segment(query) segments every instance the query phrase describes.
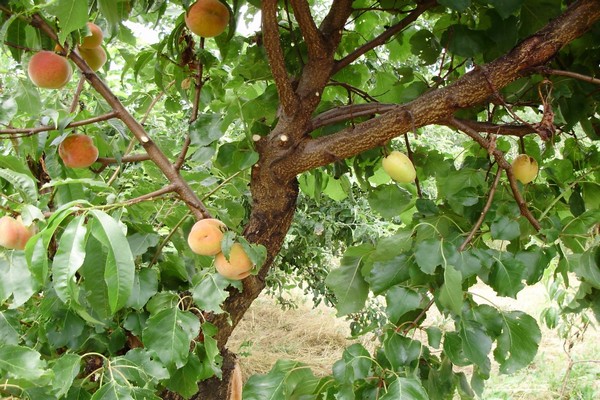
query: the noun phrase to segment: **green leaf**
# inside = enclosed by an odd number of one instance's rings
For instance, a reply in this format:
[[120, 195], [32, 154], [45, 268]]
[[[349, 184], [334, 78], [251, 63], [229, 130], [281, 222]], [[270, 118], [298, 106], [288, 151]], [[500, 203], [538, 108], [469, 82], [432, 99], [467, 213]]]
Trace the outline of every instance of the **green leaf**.
[[200, 309], [217, 313], [222, 313], [221, 305], [230, 294], [225, 290], [229, 285], [229, 281], [218, 273], [214, 273], [204, 276], [203, 278], [192, 290], [193, 299]]
[[439, 4], [444, 5], [450, 8], [459, 12], [463, 12], [467, 10], [467, 9], [471, 4], [471, 0], [438, 0]]
[[500, 372], [510, 374], [530, 364], [536, 355], [541, 337], [541, 332], [534, 318], [520, 311], [511, 311], [503, 313], [503, 326], [502, 333], [497, 341], [497, 346], [494, 352], [495, 359], [500, 363]]
[[37, 186], [35, 182], [31, 177], [26, 174], [13, 171], [8, 169], [0, 168], [0, 177], [10, 183], [20, 194], [24, 202], [28, 203], [37, 204], [38, 197], [38, 193]]
[[482, 368], [489, 364], [489, 360], [488, 355], [492, 346], [492, 341], [483, 328], [478, 322], [463, 319], [460, 324], [459, 335], [462, 343], [462, 347], [465, 357], [475, 364]]
[[446, 263], [446, 259], [443, 252], [441, 241], [436, 239], [428, 239], [417, 242], [414, 254], [416, 262], [422, 272], [430, 275], [434, 274], [437, 267]]
[[494, 8], [503, 19], [507, 18], [521, 8], [524, 0], [486, 0], [491, 4], [492, 4]]
[[365, 281], [368, 282], [374, 294], [378, 295], [393, 286], [403, 282], [410, 278], [409, 270], [412, 260], [407, 254], [400, 254], [390, 259], [380, 260], [372, 260], [373, 264], [365, 277]]
[[364, 244], [359, 246], [349, 248], [344, 255], [342, 259], [339, 267], [332, 270], [327, 277], [325, 281], [326, 285], [332, 289], [336, 297], [337, 302], [336, 307], [338, 311], [337, 315], [342, 316], [362, 309], [368, 296], [368, 285], [362, 275], [361, 270], [364, 259], [374, 250], [371, 245]]
[[438, 299], [440, 304], [445, 308], [450, 310], [455, 314], [459, 315], [461, 312], [463, 301], [462, 278], [462, 274], [451, 265], [447, 265], [444, 270], [444, 282], [439, 291], [439, 295]]
[[79, 269], [83, 264], [85, 256], [85, 250], [87, 235], [87, 228], [85, 225], [86, 215], [81, 215], [71, 220], [65, 229], [61, 237], [55, 257], [53, 261], [52, 272], [53, 285], [57, 295], [64, 303], [69, 303], [71, 299], [77, 301], [78, 290], [75, 277]]
[[371, 368], [373, 364], [373, 361], [368, 351], [360, 344], [356, 343], [346, 348], [342, 355], [342, 359], [337, 361], [333, 366], [333, 375], [336, 380], [341, 383], [352, 383], [370, 376]]
[[449, 51], [455, 55], [467, 58], [475, 57], [482, 53], [485, 48], [482, 32], [470, 29], [463, 25], [457, 24], [448, 28], [444, 33], [442, 37], [442, 44], [445, 44]]
[[396, 185], [382, 185], [375, 188], [369, 195], [368, 200], [372, 209], [380, 214], [385, 218], [392, 218], [402, 213], [411, 202], [412, 196], [408, 191]]
[[524, 285], [522, 281], [524, 272], [526, 271], [526, 267], [524, 264], [509, 253], [502, 253], [502, 257], [496, 258], [491, 270], [490, 273], [488, 282], [493, 289], [501, 296], [507, 296], [516, 298], [517, 293], [523, 289]]
[[422, 295], [413, 289], [395, 286], [386, 291], [386, 313], [392, 323], [399, 320], [402, 316], [408, 312], [418, 309], [422, 301]]
[[153, 233], [144, 234], [142, 233], [136, 233], [127, 237], [131, 251], [133, 256], [136, 257], [140, 256], [146, 253], [150, 248], [154, 247], [159, 244], [160, 239], [160, 235]]
[[203, 365], [196, 355], [193, 352], [188, 359], [187, 363], [182, 368], [178, 368], [165, 383], [165, 384], [170, 390], [182, 395], [186, 398], [189, 398], [198, 392], [198, 383], [201, 379], [203, 375]]
[[39, 114], [42, 108], [42, 105], [37, 87], [36, 89], [31, 82], [23, 80], [19, 80], [17, 89], [14, 97], [17, 103], [19, 112], [30, 115], [35, 115]]
[[565, 218], [562, 222], [564, 227], [560, 235], [560, 238], [569, 249], [576, 253], [581, 253], [588, 249], [587, 243], [591, 234], [591, 230], [600, 220], [600, 210], [589, 210], [575, 218]]
[[156, 386], [160, 380], [168, 379], [170, 375], [167, 369], [161, 362], [155, 359], [155, 355], [147, 349], [141, 348], [136, 348], [129, 351], [123, 356], [114, 359], [110, 364], [120, 369], [119, 370], [127, 380], [140, 386], [148, 386], [146, 385]]
[[190, 125], [189, 132], [192, 144], [197, 146], [204, 147], [209, 145], [219, 139], [223, 135], [223, 131], [221, 127], [222, 120], [221, 119], [220, 114], [207, 114], [203, 113]]
[[384, 340], [383, 347], [385, 354], [391, 365], [395, 371], [402, 371], [406, 368], [414, 369], [417, 365], [422, 351], [422, 344], [418, 341], [409, 338], [399, 333], [394, 333], [392, 330], [392, 334]]
[[51, 12], [58, 18], [60, 29], [58, 38], [60, 43], [64, 43], [69, 34], [74, 31], [84, 27], [88, 18], [87, 1], [83, 0], [59, 0], [54, 7], [53, 5]]
[[12, 295], [14, 300], [8, 307], [14, 309], [19, 307], [27, 302], [39, 287], [29, 270], [24, 255], [22, 251], [12, 251], [7, 254], [7, 259], [0, 257], [0, 303], [7, 299]]
[[193, 313], [180, 310], [176, 307], [164, 309], [153, 315], [147, 320], [146, 326], [143, 332], [143, 342], [146, 348], [155, 351], [161, 361], [169, 367], [174, 366], [179, 369], [187, 363], [191, 341], [199, 335], [200, 323], [197, 317]]
[[110, 309], [114, 313], [125, 305], [131, 293], [133, 285], [135, 268], [133, 256], [126, 238], [117, 222], [107, 214], [101, 211], [94, 210], [89, 213], [95, 217], [93, 221], [92, 233], [108, 250], [108, 256], [105, 270], [104, 277], [108, 290], [108, 297]]
[[507, 240], [509, 241], [518, 238], [520, 234], [520, 225], [517, 221], [506, 216], [502, 216], [492, 223], [490, 229], [492, 238], [498, 240]]
[[158, 290], [159, 275], [157, 270], [149, 268], [144, 268], [135, 272], [134, 280], [131, 293], [126, 303], [126, 306], [141, 310], [152, 296], [156, 294]]
[[28, 380], [33, 382], [46, 373], [46, 362], [42, 360], [39, 352], [29, 348], [15, 345], [5, 344], [0, 344], [0, 371], [4, 371], [14, 377], [20, 379]]
[[81, 361], [80, 355], [70, 354], [64, 354], [53, 363], [51, 368], [54, 374], [52, 381], [52, 385], [56, 398], [66, 395], [80, 371]]
[[20, 322], [18, 313], [14, 310], [9, 310], [5, 311], [0, 311], [0, 343], [7, 344], [15, 345], [19, 343], [20, 339]]
[[132, 393], [132, 387], [119, 385], [115, 380], [112, 380], [106, 384], [101, 386], [94, 394], [91, 398], [91, 400], [133, 400]]
[[387, 391], [379, 400], [429, 400], [430, 398], [419, 380], [414, 378], [398, 377], [389, 385]]
[[579, 258], [579, 262], [572, 262], [572, 269], [577, 275], [585, 280], [589, 284], [597, 289], [600, 289], [600, 247], [597, 246], [586, 251]]
[[441, 51], [441, 47], [436, 37], [429, 31], [425, 29], [423, 29], [416, 32], [410, 39], [411, 50], [412, 54], [420, 58], [424, 65], [430, 65], [436, 62]]
[[243, 394], [244, 400], [264, 400], [295, 399], [304, 398], [301, 396], [312, 394], [318, 383], [318, 379], [314, 377], [308, 366], [295, 361], [278, 360], [269, 373], [262, 375], [252, 375], [244, 387]]

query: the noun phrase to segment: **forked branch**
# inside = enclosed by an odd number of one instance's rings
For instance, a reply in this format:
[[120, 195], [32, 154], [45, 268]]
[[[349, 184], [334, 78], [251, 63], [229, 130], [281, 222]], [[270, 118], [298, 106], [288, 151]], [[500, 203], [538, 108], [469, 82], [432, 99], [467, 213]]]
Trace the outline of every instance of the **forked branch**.
[[294, 11], [294, 15], [297, 21], [307, 46], [309, 59], [316, 59], [327, 55], [325, 42], [321, 33], [317, 27], [312, 16], [308, 2], [305, 0], [291, 0], [291, 4]]

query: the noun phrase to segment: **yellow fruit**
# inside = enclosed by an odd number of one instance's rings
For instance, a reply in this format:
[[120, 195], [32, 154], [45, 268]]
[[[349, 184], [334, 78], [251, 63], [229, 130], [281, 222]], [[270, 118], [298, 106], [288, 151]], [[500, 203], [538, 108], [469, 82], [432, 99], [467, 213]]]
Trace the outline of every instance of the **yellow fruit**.
[[534, 180], [537, 175], [539, 170], [537, 161], [532, 157], [531, 157], [526, 154], [519, 154], [515, 159], [512, 164], [512, 171], [515, 178], [524, 184], [526, 184]]
[[229, 11], [227, 7], [218, 0], [198, 0], [188, 9], [185, 15], [185, 23], [190, 30], [197, 35], [203, 37], [213, 37], [223, 33], [229, 21]]
[[406, 183], [413, 182], [416, 178], [416, 171], [410, 159], [404, 154], [398, 151], [392, 151], [389, 155], [382, 160], [382, 166], [385, 172], [394, 180], [401, 183]]
[[213, 218], [203, 219], [194, 224], [188, 236], [188, 243], [192, 251], [197, 254], [211, 256], [221, 252], [221, 242], [223, 238], [223, 235], [227, 228], [225, 224], [221, 221]]
[[102, 47], [90, 48], [85, 48], [79, 47], [79, 52], [81, 56], [86, 62], [89, 66], [94, 72], [98, 71], [107, 61], [107, 55], [105, 51]]
[[234, 243], [231, 248], [231, 249], [228, 261], [222, 252], [215, 256], [215, 266], [218, 273], [228, 279], [235, 280], [240, 280], [248, 276], [253, 267], [253, 265], [240, 243]]
[[80, 48], [92, 49], [101, 46], [103, 39], [103, 33], [100, 27], [92, 22], [88, 22], [87, 25], [90, 32], [90, 35], [83, 37], [82, 41], [80, 45]]

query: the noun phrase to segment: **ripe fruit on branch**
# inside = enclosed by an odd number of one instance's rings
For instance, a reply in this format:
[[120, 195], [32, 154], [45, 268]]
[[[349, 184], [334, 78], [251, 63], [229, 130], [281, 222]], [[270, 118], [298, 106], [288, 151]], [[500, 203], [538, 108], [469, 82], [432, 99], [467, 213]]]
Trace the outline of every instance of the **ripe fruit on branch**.
[[218, 0], [198, 0], [188, 9], [185, 15], [185, 22], [188, 28], [194, 33], [202, 37], [213, 37], [223, 33], [229, 21], [229, 11], [227, 7]]
[[3, 216], [0, 220], [0, 246], [10, 249], [14, 249], [23, 250], [28, 240], [33, 234], [33, 230], [26, 227], [18, 216], [16, 220], [9, 216]]
[[539, 170], [537, 161], [532, 157], [526, 154], [519, 154], [515, 159], [512, 164], [512, 168], [513, 174], [517, 180], [521, 181], [524, 185], [534, 180], [537, 175]]
[[241, 244], [237, 243], [233, 243], [229, 256], [229, 260], [228, 261], [223, 253], [217, 254], [215, 258], [215, 266], [218, 273], [228, 279], [235, 280], [241, 280], [248, 276], [253, 267], [252, 263]]
[[394, 180], [401, 183], [406, 183], [413, 182], [416, 178], [416, 171], [410, 159], [404, 154], [398, 151], [392, 151], [389, 155], [382, 160], [382, 166], [385, 172]]
[[80, 134], [75, 134], [67, 137], [60, 143], [58, 150], [60, 158], [62, 159], [65, 166], [72, 168], [86, 168], [92, 165], [97, 160], [99, 153], [97, 148], [94, 144], [92, 139], [88, 136]]
[[83, 38], [81, 44], [78, 46], [83, 49], [91, 49], [100, 47], [102, 43], [103, 39], [103, 33], [100, 27], [92, 22], [87, 22], [87, 26], [90, 32], [90, 35]]
[[98, 71], [107, 61], [107, 55], [104, 49], [101, 46], [93, 48], [87, 48], [79, 47], [79, 52], [81, 56], [86, 62], [89, 66], [94, 72]]
[[35, 85], [42, 88], [57, 89], [61, 88], [68, 83], [72, 75], [72, 69], [70, 64], [67, 59], [53, 52], [44, 50], [33, 55], [30, 60], [28, 66], [28, 76]]
[[211, 256], [215, 255], [221, 252], [221, 242], [223, 238], [223, 233], [227, 229], [225, 224], [221, 221], [213, 218], [203, 219], [194, 224], [188, 236], [188, 243], [192, 251], [197, 254]]

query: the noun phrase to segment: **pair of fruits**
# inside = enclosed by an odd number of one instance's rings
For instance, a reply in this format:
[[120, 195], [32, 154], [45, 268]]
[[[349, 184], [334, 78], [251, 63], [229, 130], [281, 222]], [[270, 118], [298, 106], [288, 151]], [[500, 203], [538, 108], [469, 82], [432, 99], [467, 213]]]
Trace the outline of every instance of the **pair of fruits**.
[[14, 218], [10, 216], [4, 216], [0, 218], [0, 246], [11, 249], [23, 250], [28, 240], [34, 235], [34, 228], [25, 226], [20, 217]]
[[[413, 182], [416, 177], [415, 169], [410, 159], [404, 154], [398, 151], [392, 151], [388, 156], [383, 159], [382, 166], [385, 172], [394, 180], [398, 182], [405, 183]], [[538, 173], [539, 168], [536, 160], [532, 157], [525, 154], [519, 154], [512, 163], [512, 168], [513, 174], [521, 183], [526, 184], [534, 180]]]
[[[33, 55], [30, 60], [28, 66], [28, 75], [31, 81], [40, 88], [59, 89], [65, 86], [71, 79], [73, 72], [71, 65], [66, 58], [52, 51], [44, 50]], [[103, 39], [103, 34], [101, 29], [94, 23], [88, 22], [87, 26], [91, 34], [84, 37], [80, 45], [77, 46], [79, 53], [93, 71], [99, 70], [105, 63], [107, 59], [106, 53], [101, 46]], [[56, 44], [55, 51], [63, 51], [62, 46]]]
[[218, 273], [227, 278], [233, 280], [241, 280], [249, 275], [253, 267], [253, 263], [247, 255], [242, 245], [236, 242], [232, 245], [230, 250], [229, 259], [227, 259], [221, 250], [221, 243], [226, 230], [226, 226], [222, 221], [212, 218], [197, 221], [193, 226], [188, 236], [188, 244], [193, 252], [200, 255], [215, 256], [214, 263]]

